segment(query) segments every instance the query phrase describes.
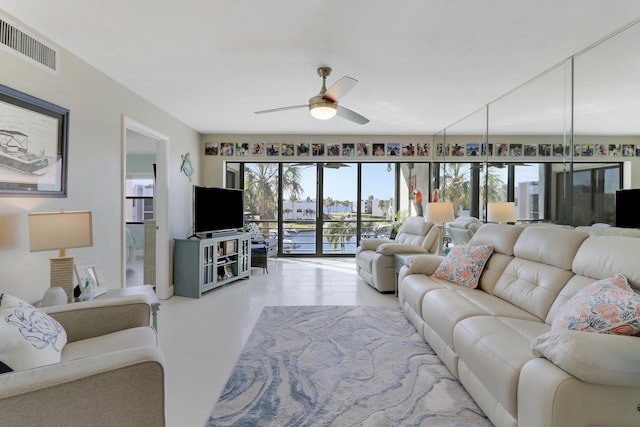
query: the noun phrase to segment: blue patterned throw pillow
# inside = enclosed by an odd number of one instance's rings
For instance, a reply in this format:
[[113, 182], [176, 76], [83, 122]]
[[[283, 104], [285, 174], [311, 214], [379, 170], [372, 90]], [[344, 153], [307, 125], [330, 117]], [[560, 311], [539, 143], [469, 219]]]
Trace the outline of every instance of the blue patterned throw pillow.
[[23, 370], [60, 362], [62, 348], [67, 344], [67, 335], [60, 323], [40, 310], [18, 298], [2, 293], [0, 297], [0, 373]]

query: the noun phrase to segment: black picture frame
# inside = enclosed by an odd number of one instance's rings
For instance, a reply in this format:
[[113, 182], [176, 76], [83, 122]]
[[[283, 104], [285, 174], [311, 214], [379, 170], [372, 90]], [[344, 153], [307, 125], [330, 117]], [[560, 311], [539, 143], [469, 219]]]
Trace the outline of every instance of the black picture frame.
[[67, 197], [67, 187], [69, 110], [0, 84], [0, 197]]

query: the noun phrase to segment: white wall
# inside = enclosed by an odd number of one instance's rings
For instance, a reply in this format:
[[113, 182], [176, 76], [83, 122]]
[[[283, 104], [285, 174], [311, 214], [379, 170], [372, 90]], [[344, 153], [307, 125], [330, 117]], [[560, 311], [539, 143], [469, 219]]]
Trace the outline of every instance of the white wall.
[[[0, 197], [0, 291], [14, 294], [31, 302], [39, 300], [49, 285], [49, 257], [56, 256], [56, 252], [29, 252], [27, 213], [34, 211], [77, 210], [91, 210], [93, 214], [94, 246], [90, 248], [72, 249], [67, 252], [79, 262], [97, 261], [109, 288], [121, 287], [122, 267], [122, 161], [121, 122], [124, 115], [169, 137], [169, 192], [170, 216], [169, 233], [172, 238], [184, 238], [191, 226], [191, 184], [186, 176], [180, 173], [181, 155], [189, 151], [195, 165], [200, 164], [200, 134], [148, 102], [65, 50], [61, 48], [59, 75], [45, 71], [6, 51], [0, 49], [0, 83], [70, 110], [68, 173], [68, 198], [36, 198]], [[200, 179], [199, 168], [195, 168], [194, 183]], [[171, 265], [171, 259], [157, 261]]]

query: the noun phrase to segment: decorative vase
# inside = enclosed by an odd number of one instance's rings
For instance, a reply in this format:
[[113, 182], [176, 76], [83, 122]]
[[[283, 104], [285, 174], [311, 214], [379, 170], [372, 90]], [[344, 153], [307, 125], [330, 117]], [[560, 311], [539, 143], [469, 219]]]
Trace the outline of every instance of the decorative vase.
[[65, 291], [62, 287], [51, 287], [46, 290], [41, 301], [41, 306], [43, 307], [57, 305], [62, 305], [67, 303], [68, 299], [67, 295]]

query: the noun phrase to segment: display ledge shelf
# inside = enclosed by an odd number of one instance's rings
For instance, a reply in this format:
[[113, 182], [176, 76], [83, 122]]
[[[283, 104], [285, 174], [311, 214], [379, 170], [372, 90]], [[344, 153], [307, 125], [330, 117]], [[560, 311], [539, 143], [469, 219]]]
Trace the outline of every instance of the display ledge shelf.
[[217, 267], [228, 265], [237, 263], [237, 261], [235, 258], [234, 260], [230, 260], [226, 261], [227, 260], [218, 261], [216, 264]]

